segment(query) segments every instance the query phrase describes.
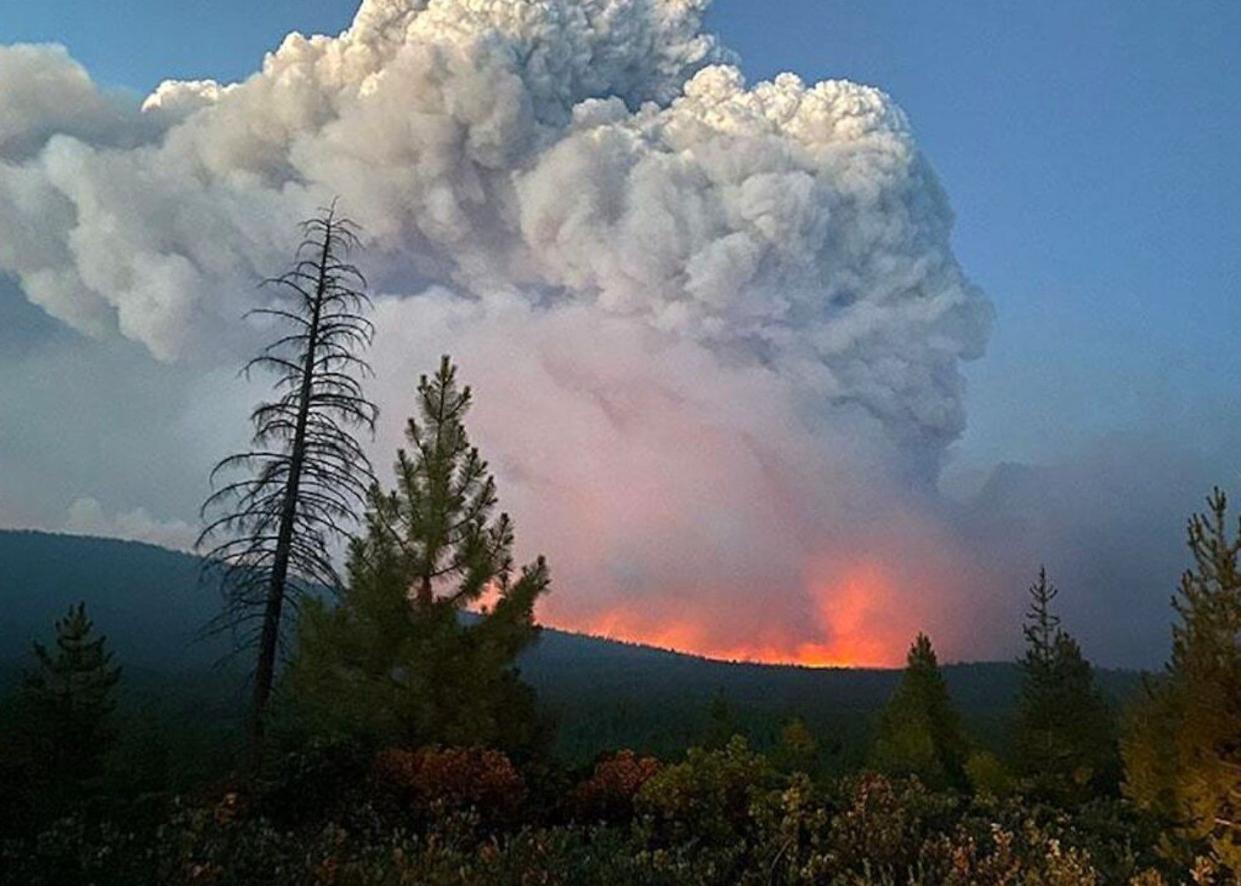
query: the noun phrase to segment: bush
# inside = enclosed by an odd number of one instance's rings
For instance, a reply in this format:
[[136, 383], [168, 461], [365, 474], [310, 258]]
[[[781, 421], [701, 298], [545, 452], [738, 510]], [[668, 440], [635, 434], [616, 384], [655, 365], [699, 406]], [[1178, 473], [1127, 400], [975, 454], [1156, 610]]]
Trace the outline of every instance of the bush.
[[[1204, 859], [1177, 865], [1157, 853], [1163, 827], [1115, 798], [1062, 810], [1015, 795], [936, 793], [915, 780], [865, 774], [819, 785], [803, 773], [781, 776], [739, 738], [721, 750], [692, 750], [681, 763], [665, 765], [627, 751], [602, 759], [558, 808], [540, 799], [565, 783], [559, 770], [518, 772], [507, 756], [495, 751], [457, 748], [389, 749], [373, 757], [356, 748], [317, 745], [274, 764], [263, 794], [224, 789], [143, 813], [119, 803], [62, 819], [34, 835], [0, 841], [0, 881], [27, 884], [295, 884], [344, 886], [596, 884], [624, 886], [862, 886], [866, 884], [978, 884], [982, 886], [1207, 883], [1229, 883], [1219, 865]], [[559, 819], [571, 804], [580, 804], [577, 822]]]
[[507, 756], [496, 750], [428, 747], [416, 750], [388, 749], [377, 755], [372, 770], [374, 781], [380, 788], [394, 792], [421, 817], [432, 818], [451, 812], [475, 810], [492, 822], [508, 820], [517, 812], [525, 797], [525, 781]]
[[994, 797], [1004, 797], [1009, 795], [1014, 788], [1011, 776], [1004, 765], [995, 754], [988, 751], [981, 751], [971, 754], [965, 765], [966, 775], [971, 789], [976, 794]]
[[918, 858], [931, 819], [945, 813], [955, 801], [931, 794], [915, 779], [892, 779], [878, 774], [866, 774], [843, 781], [843, 805], [831, 819], [826, 842], [831, 857], [838, 866], [854, 871], [883, 871], [895, 873], [912, 869]]
[[751, 820], [752, 805], [767, 798], [767, 790], [774, 782], [774, 773], [765, 757], [750, 750], [746, 740], [736, 735], [725, 748], [718, 750], [690, 749], [683, 763], [667, 767], [650, 778], [639, 791], [635, 805], [639, 814], [646, 816], [655, 835], [669, 841], [695, 839], [711, 844], [727, 844], [748, 833]]
[[[321, 819], [335, 814], [365, 789], [365, 777], [373, 753], [363, 744], [349, 740], [311, 739], [301, 746], [272, 757], [268, 762], [259, 781], [255, 799], [262, 815], [283, 823], [295, 823], [311, 818]], [[239, 791], [238, 802], [245, 802]], [[226, 786], [225, 791], [234, 790]]]
[[630, 750], [623, 750], [599, 761], [590, 777], [575, 787], [565, 804], [572, 819], [584, 822], [600, 821], [612, 823], [628, 821], [633, 815], [635, 798], [642, 787], [661, 770], [661, 763], [653, 757], [640, 757]]

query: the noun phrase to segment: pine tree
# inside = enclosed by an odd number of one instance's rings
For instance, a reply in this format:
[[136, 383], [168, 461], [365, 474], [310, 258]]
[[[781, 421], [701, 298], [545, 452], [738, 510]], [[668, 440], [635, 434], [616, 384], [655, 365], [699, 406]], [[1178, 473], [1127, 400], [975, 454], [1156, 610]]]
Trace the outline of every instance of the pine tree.
[[208, 630], [231, 630], [238, 649], [257, 648], [250, 734], [255, 755], [261, 751], [264, 717], [278, 662], [286, 606], [296, 608], [304, 597], [339, 584], [333, 563], [332, 544], [346, 535], [371, 479], [370, 466], [351, 429], [373, 429], [377, 410], [365, 397], [355, 377], [371, 371], [358, 353], [370, 344], [374, 327], [363, 314], [370, 306], [363, 275], [346, 257], [358, 244], [353, 222], [336, 214], [335, 205], [303, 224], [304, 237], [290, 271], [268, 281], [286, 300], [251, 312], [283, 326], [278, 339], [244, 367], [245, 375], [257, 368], [274, 372], [279, 398], [259, 405], [251, 415], [255, 430], [251, 449], [223, 459], [212, 472], [212, 481], [229, 470], [246, 470], [250, 475], [216, 489], [203, 505], [203, 516], [212, 515], [198, 540], [208, 570], [218, 573], [225, 597], [224, 610]]
[[1149, 687], [1148, 697], [1133, 710], [1123, 747], [1126, 792], [1139, 806], [1163, 813], [1177, 823], [1179, 834], [1194, 840], [1207, 839], [1221, 862], [1241, 875], [1241, 555], [1241, 525], [1230, 538], [1226, 495], [1217, 488], [1208, 499], [1209, 512], [1189, 519], [1188, 540], [1195, 567], [1185, 572], [1173, 603], [1178, 619], [1173, 629], [1173, 650], [1164, 680]]
[[959, 716], [953, 706], [930, 639], [920, 632], [909, 650], [906, 668], [894, 693], [881, 715], [878, 733], [871, 755], [871, 764], [880, 771], [895, 775], [914, 775], [932, 787], [963, 787], [966, 781], [964, 768], [969, 748], [961, 727]]
[[1023, 628], [1027, 649], [1020, 662], [1023, 678], [1014, 735], [1014, 752], [1018, 773], [1038, 792], [1060, 799], [1084, 799], [1090, 791], [1114, 785], [1116, 765], [1115, 731], [1112, 714], [1095, 684], [1093, 670], [1076, 641], [1060, 627], [1060, 618], [1051, 612], [1051, 604], [1059, 592], [1048, 580], [1045, 569], [1040, 568], [1037, 582], [1029, 588], [1031, 602]]
[[1027, 650], [1022, 660], [1023, 669], [1028, 673], [1049, 673], [1054, 662], [1056, 641], [1060, 631], [1060, 618], [1051, 612], [1051, 603], [1059, 595], [1059, 590], [1047, 580], [1045, 567], [1040, 567], [1038, 579], [1029, 589], [1031, 600], [1030, 608], [1025, 617], [1023, 632], [1027, 645]]
[[[514, 749], [531, 746], [540, 736], [531, 690], [522, 683], [514, 665], [515, 656], [538, 637], [532, 609], [549, 584], [548, 566], [541, 557], [514, 575], [512, 523], [506, 514], [495, 515], [496, 487], [486, 462], [470, 443], [463, 423], [471, 402], [471, 389], [458, 387], [455, 368], [446, 356], [435, 376], [422, 378], [418, 388], [419, 419], [410, 419], [406, 433], [411, 448], [397, 453], [395, 490], [371, 487], [363, 534], [350, 545], [348, 586], [338, 608], [310, 601], [299, 627], [299, 647], [289, 674], [290, 698], [324, 728], [409, 744], [433, 742], [492, 745]], [[461, 610], [481, 604], [486, 596], [491, 603], [472, 614]]]
[[55, 623], [56, 636], [54, 649], [35, 641], [32, 648], [38, 665], [24, 675], [13, 704], [13, 721], [5, 741], [7, 762], [19, 762], [29, 808], [37, 813], [62, 810], [91, 791], [104, 773], [105, 759], [116, 737], [109, 721], [115, 706], [115, 692], [121, 675], [103, 636], [97, 636], [81, 602]]

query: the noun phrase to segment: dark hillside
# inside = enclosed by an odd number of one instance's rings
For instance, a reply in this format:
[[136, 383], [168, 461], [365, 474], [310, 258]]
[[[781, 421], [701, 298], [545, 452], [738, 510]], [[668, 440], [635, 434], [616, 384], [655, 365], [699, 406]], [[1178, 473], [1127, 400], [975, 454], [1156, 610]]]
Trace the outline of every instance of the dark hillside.
[[[762, 746], [773, 741], [782, 719], [796, 712], [828, 742], [842, 766], [853, 761], [863, 745], [872, 717], [894, 688], [900, 672], [880, 669], [825, 669], [721, 662], [644, 646], [546, 629], [537, 645], [522, 658], [521, 669], [560, 724], [560, 748], [573, 759], [588, 758], [602, 748], [628, 746], [670, 754], [699, 739], [707, 727], [707, 710], [712, 698], [723, 692], [736, 724]], [[23, 531], [0, 531], [0, 663], [0, 683], [12, 680], [32, 638], [46, 638], [53, 622], [71, 603], [82, 599], [126, 670], [127, 696], [145, 706], [227, 719], [244, 698], [238, 673], [210, 668], [228, 649], [226, 638], [198, 641], [194, 633], [217, 611], [212, 589], [200, 587], [196, 557], [140, 543]], [[1019, 675], [1012, 663], [951, 664], [944, 669], [952, 694], [976, 736], [986, 744], [1000, 745]], [[1099, 678], [1114, 698], [1126, 696], [1137, 686], [1138, 676], [1132, 672], [1104, 671]]]

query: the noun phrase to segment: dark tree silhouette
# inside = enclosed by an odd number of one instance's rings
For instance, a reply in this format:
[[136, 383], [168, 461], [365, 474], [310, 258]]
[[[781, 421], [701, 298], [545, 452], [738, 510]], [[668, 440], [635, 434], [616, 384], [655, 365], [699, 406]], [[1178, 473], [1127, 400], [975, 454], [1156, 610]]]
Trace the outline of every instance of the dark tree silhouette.
[[[208, 630], [232, 630], [238, 650], [257, 647], [251, 731], [256, 749], [262, 745], [263, 713], [269, 699], [282, 640], [282, 614], [314, 589], [340, 585], [332, 560], [332, 544], [347, 534], [374, 475], [353, 431], [360, 428], [373, 431], [378, 409], [365, 397], [356, 377], [370, 374], [370, 366], [358, 354], [371, 343], [374, 327], [364, 315], [370, 306], [362, 273], [346, 259], [359, 245], [354, 223], [336, 213], [335, 204], [302, 224], [303, 237], [290, 270], [265, 282], [282, 294], [279, 303], [250, 312], [273, 320], [282, 334], [244, 367], [246, 377], [256, 368], [275, 372], [276, 399], [258, 405], [250, 415], [255, 429], [251, 449], [222, 459], [212, 472], [213, 492], [202, 507], [206, 526], [197, 543], [205, 552], [207, 569], [219, 573], [224, 593], [224, 609]], [[214, 489], [217, 478], [233, 471], [245, 471], [245, 476]]]
[[877, 737], [871, 752], [871, 764], [880, 771], [898, 775], [914, 775], [933, 787], [962, 787], [965, 782], [965, 766], [970, 746], [963, 732], [959, 716], [953, 705], [930, 640], [925, 634], [919, 633], [908, 652], [906, 670], [880, 717]]
[[712, 750], [717, 750], [726, 747], [733, 736], [739, 733], [733, 710], [722, 688], [717, 688], [708, 706], [707, 713], [707, 722], [703, 739], [703, 747]]
[[120, 672], [106, 646], [106, 637], [96, 635], [83, 603], [78, 603], [55, 623], [55, 645], [50, 648], [36, 641], [32, 646], [37, 666], [26, 673], [8, 709], [0, 713], [0, 773], [5, 777], [5, 796], [0, 804], [0, 825], [9, 826], [63, 812], [98, 787], [115, 734], [109, 722], [114, 709]]
[[1027, 645], [1027, 651], [1021, 662], [1027, 670], [1050, 666], [1055, 656], [1056, 640], [1060, 630], [1060, 618], [1051, 611], [1051, 604], [1060, 591], [1048, 581], [1045, 567], [1040, 567], [1037, 580], [1028, 590], [1031, 600], [1030, 607], [1025, 616], [1023, 631]]
[[112, 653], [106, 649], [106, 637], [93, 635], [93, 622], [87, 617], [84, 603], [79, 603], [55, 624], [56, 638], [54, 651], [37, 642], [33, 646], [39, 667], [25, 675], [21, 691], [45, 722], [51, 765], [78, 780], [96, 777], [102, 770], [102, 758], [114, 736], [106, 723], [115, 705], [115, 688], [120, 678], [120, 668], [114, 665]]
[[1014, 732], [1014, 757], [1019, 772], [1035, 791], [1063, 800], [1084, 800], [1101, 789], [1114, 787], [1117, 767], [1115, 724], [1111, 711], [1095, 684], [1093, 668], [1084, 657], [1078, 644], [1060, 625], [1060, 619], [1050, 609], [1058, 591], [1041, 567], [1036, 582], [1029, 589], [1031, 600], [1023, 628], [1028, 649], [1020, 661], [1023, 677]]

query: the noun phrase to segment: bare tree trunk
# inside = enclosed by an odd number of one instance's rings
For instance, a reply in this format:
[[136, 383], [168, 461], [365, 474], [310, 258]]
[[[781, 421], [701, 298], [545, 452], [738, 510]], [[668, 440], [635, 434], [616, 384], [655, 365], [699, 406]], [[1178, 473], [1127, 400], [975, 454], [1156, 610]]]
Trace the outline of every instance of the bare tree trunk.
[[[371, 307], [363, 274], [346, 256], [360, 245], [353, 222], [337, 214], [335, 202], [301, 224], [303, 237], [288, 271], [263, 282], [280, 290], [273, 301], [248, 312], [273, 319], [277, 337], [243, 367], [243, 375], [258, 367], [276, 373], [275, 398], [258, 404], [250, 415], [255, 430], [249, 448], [221, 459], [211, 471], [212, 491], [200, 509], [205, 523], [196, 545], [204, 554], [202, 575], [216, 577], [223, 597], [223, 609], [203, 630], [204, 635], [230, 630], [237, 650], [257, 650], [248, 730], [252, 770], [263, 762], [265, 719], [279, 665], [283, 621], [301, 598], [341, 584], [333, 559], [333, 541], [349, 536], [348, 526], [356, 522], [373, 476], [365, 453], [350, 428], [374, 429], [378, 409], [367, 400], [355, 375], [370, 375], [370, 365], [357, 353], [372, 343], [375, 325], [363, 315]], [[217, 486], [218, 476], [241, 469], [248, 475]]]
[[332, 236], [331, 223], [329, 219], [319, 263], [319, 271], [302, 375], [296, 424], [291, 448], [288, 480], [283, 502], [264, 614], [255, 679], [250, 727], [251, 754], [255, 765], [261, 762], [264, 738], [264, 713], [271, 694], [279, 642], [279, 634], [294, 533], [300, 483], [305, 461], [306, 435], [322, 305]]

